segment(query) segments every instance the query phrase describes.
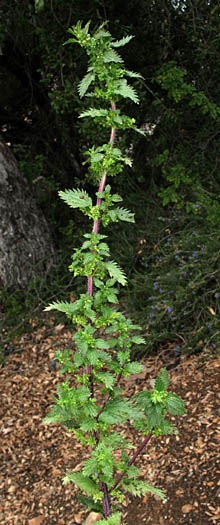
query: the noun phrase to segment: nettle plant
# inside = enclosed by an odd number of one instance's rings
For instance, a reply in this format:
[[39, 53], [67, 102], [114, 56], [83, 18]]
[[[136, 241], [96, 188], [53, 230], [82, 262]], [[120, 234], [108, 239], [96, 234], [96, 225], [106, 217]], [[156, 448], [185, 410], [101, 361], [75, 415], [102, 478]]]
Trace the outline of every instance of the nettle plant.
[[[85, 240], [80, 248], [75, 250], [70, 270], [76, 276], [86, 276], [88, 283], [87, 292], [74, 302], [53, 302], [45, 310], [56, 309], [66, 314], [75, 327], [73, 338], [74, 350], [57, 351], [56, 357], [61, 367], [60, 372], [66, 374], [67, 379], [58, 386], [58, 396], [44, 423], [61, 423], [81, 442], [87, 452], [89, 447], [91, 454], [80, 471], [66, 472], [64, 483], [73, 482], [85, 493], [80, 499], [88, 508], [102, 513], [100, 524], [117, 525], [121, 524], [121, 516], [116, 504], [123, 501], [123, 493], [127, 491], [138, 497], [149, 491], [165, 499], [163, 491], [150, 485], [145, 481], [138, 479], [139, 471], [134, 462], [152, 437], [176, 432], [173, 425], [166, 417], [167, 413], [184, 414], [184, 403], [176, 394], [167, 392], [169, 380], [167, 371], [163, 368], [157, 377], [153, 391], [145, 390], [128, 399], [119, 381], [143, 370], [141, 363], [131, 360], [132, 346], [144, 343], [144, 339], [135, 334], [140, 328], [118, 310], [118, 285], [126, 285], [126, 277], [116, 262], [109, 260], [109, 250], [105, 235], [99, 233], [99, 225], [106, 227], [111, 222], [125, 221], [134, 222], [134, 217], [131, 212], [117, 205], [123, 198], [111, 192], [111, 186], [106, 184], [106, 175], [115, 176], [123, 171], [123, 165], [131, 165], [131, 160], [115, 146], [116, 128], [123, 130], [131, 128], [140, 133], [135, 124], [135, 119], [121, 113], [115, 106], [121, 99], [130, 98], [134, 103], [139, 103], [136, 91], [127, 83], [127, 77], [136, 79], [142, 76], [124, 69], [123, 60], [115, 49], [128, 43], [133, 36], [126, 36], [117, 42], [102, 24], [93, 34], [89, 34], [89, 23], [84, 26], [79, 22], [69, 30], [72, 36], [66, 43], [79, 43], [86, 51], [89, 57], [88, 72], [79, 85], [79, 97], [86, 95], [93, 99], [102, 101], [102, 108], [94, 106], [80, 114], [80, 118], [91, 117], [99, 125], [110, 128], [110, 138], [108, 143], [98, 147], [93, 146], [86, 153], [93, 179], [99, 184], [95, 204], [85, 190], [76, 189], [59, 192], [60, 197], [72, 208], [78, 208], [93, 222], [92, 231], [84, 235]], [[124, 427], [119, 427], [128, 422], [143, 436], [137, 450], [125, 437]], [[93, 92], [87, 93], [90, 86], [94, 86]]]

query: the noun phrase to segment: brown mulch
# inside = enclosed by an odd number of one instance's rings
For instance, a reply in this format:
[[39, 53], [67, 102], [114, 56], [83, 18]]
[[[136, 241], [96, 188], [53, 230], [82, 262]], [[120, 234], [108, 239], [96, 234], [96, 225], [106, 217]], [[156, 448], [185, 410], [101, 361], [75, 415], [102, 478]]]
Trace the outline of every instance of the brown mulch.
[[[51, 368], [51, 362], [57, 349], [67, 347], [71, 344], [71, 333], [62, 324], [55, 328], [41, 327], [33, 325], [32, 334], [23, 336], [14, 343], [21, 353], [11, 353], [5, 365], [0, 371], [1, 454], [0, 473], [0, 523], [14, 525], [74, 525], [83, 523], [86, 514], [78, 502], [77, 496], [78, 490], [73, 484], [62, 485], [62, 479], [67, 469], [72, 469], [82, 464], [89, 455], [75, 440], [73, 435], [60, 426], [43, 426], [42, 421], [52, 403], [52, 395], [56, 393], [56, 386], [60, 379], [57, 371]], [[170, 345], [156, 356], [151, 356], [143, 361], [145, 372], [125, 382], [125, 388], [131, 393], [150, 386], [150, 382], [156, 375], [161, 367], [166, 366], [170, 369], [170, 388], [186, 401], [187, 414], [176, 419], [179, 435], [152, 439], [137, 463], [141, 470], [141, 476], [150, 483], [165, 490], [167, 497], [166, 503], [149, 493], [142, 499], [126, 497], [122, 510], [125, 522], [129, 525], [140, 525], [144, 523], [151, 525], [198, 525], [217, 524], [220, 519], [220, 465], [219, 460], [220, 430], [219, 403], [220, 355], [211, 358], [201, 353], [203, 360], [195, 356], [184, 356], [176, 363], [174, 356], [173, 347]], [[133, 439], [136, 445], [140, 442], [140, 438], [133, 429], [125, 427], [124, 432]]]

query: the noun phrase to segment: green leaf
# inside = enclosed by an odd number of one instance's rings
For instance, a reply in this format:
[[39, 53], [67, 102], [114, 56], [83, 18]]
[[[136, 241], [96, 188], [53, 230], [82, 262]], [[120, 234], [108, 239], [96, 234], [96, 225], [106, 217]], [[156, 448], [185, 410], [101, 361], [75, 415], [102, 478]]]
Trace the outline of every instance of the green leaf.
[[59, 196], [71, 207], [74, 208], [83, 208], [92, 206], [92, 200], [89, 196], [85, 190], [75, 189], [72, 190], [58, 191]]
[[102, 514], [103, 512], [103, 508], [101, 503], [94, 503], [93, 499], [88, 497], [81, 494], [80, 494], [77, 496], [81, 504], [88, 509]]
[[97, 361], [100, 357], [100, 352], [99, 352], [95, 350], [88, 350], [86, 357], [87, 357], [89, 364], [94, 365], [96, 365]]
[[131, 342], [137, 344], [145, 344], [146, 342], [144, 338], [140, 336], [135, 336], [131, 337]]
[[98, 523], [98, 525], [120, 525], [121, 523], [121, 516], [119, 512], [115, 513], [114, 513], [107, 519], [100, 520], [96, 523]]
[[130, 401], [123, 399], [113, 399], [115, 400], [108, 401], [105, 407], [105, 409], [100, 415], [99, 419], [104, 422], [111, 424], [121, 423], [129, 419], [134, 419], [139, 412], [134, 407]]
[[105, 37], [110, 38], [108, 37], [112, 38], [110, 32], [107, 31], [100, 28], [104, 26], [104, 24], [101, 25], [103, 26], [99, 26], [101, 27], [97, 30], [98, 31], [94, 33], [94, 39], [96, 40], [104, 38], [102, 37], [107, 38]]
[[63, 480], [64, 485], [70, 481], [74, 482], [76, 485], [80, 487], [80, 489], [87, 493], [89, 495], [97, 496], [99, 494], [99, 490], [95, 482], [88, 477], [84, 476], [81, 472], [77, 472], [73, 473], [67, 473]]
[[137, 362], [133, 361], [135, 362], [128, 363], [125, 367], [124, 370], [130, 374], [136, 374], [140, 373], [144, 370], [144, 366], [141, 363]]
[[160, 426], [155, 429], [154, 434], [154, 435], [158, 436], [157, 435], [178, 434], [178, 432], [175, 428], [173, 424], [168, 420], [164, 419], [161, 423]]
[[97, 407], [92, 401], [92, 399], [91, 398], [85, 406], [84, 404], [84, 409], [86, 416], [88, 416], [96, 418], [98, 411], [100, 407]]
[[149, 492], [154, 494], [160, 497], [161, 499], [166, 500], [165, 494], [162, 490], [157, 488], [150, 485], [144, 481], [140, 480], [133, 480], [129, 481], [126, 479], [122, 481], [122, 483], [123, 487], [127, 490], [128, 490], [134, 495], [139, 497], [143, 496], [146, 492]]
[[115, 261], [109, 261], [105, 263], [105, 265], [108, 271], [109, 275], [117, 281], [124, 286], [125, 285], [126, 285], [127, 280], [125, 274], [117, 264]]
[[161, 499], [165, 501], [166, 500], [166, 496], [163, 491], [163, 490], [157, 488], [146, 483], [145, 485], [146, 487], [146, 491], [156, 495], [160, 497]]
[[106, 388], [112, 389], [114, 385], [115, 381], [115, 377], [111, 374], [107, 372], [98, 372], [96, 375], [97, 379], [101, 382], [105, 384]]
[[88, 89], [91, 83], [94, 81], [95, 77], [94, 73], [91, 73], [91, 72], [85, 75], [85, 76], [80, 82], [78, 86], [78, 89], [80, 98], [82, 98], [84, 96]]
[[103, 62], [106, 63], [112, 62], [117, 63], [123, 63], [123, 60], [117, 52], [112, 49], [110, 49], [104, 53], [103, 56]]
[[116, 212], [118, 219], [123, 221], [132, 222], [134, 223], [135, 221], [134, 217], [134, 213], [133, 213], [128, 210], [121, 207], [117, 207], [116, 209], [115, 207], [113, 211]]
[[156, 377], [155, 385], [155, 389], [159, 391], [163, 391], [166, 390], [169, 384], [169, 376], [167, 371], [164, 367], [160, 372], [157, 378]]
[[90, 117], [94, 118], [97, 117], [104, 117], [108, 114], [108, 110], [104, 109], [102, 109], [90, 108], [90, 109], [83, 112], [79, 115], [79, 118]]
[[128, 77], [133, 78], [143, 78], [141, 79], [145, 78], [139, 73], [133, 72], [129, 70], [125, 70], [123, 71]]
[[123, 39], [117, 40], [115, 41], [110, 43], [110, 46], [113, 47], [121, 47], [127, 44], [130, 40], [134, 38], [134, 36], [132, 35], [128, 36], [121, 38]]
[[95, 419], [90, 417], [86, 417], [88, 418], [84, 418], [84, 419], [80, 425], [80, 429], [85, 432], [91, 432], [97, 429], [97, 423]]
[[148, 419], [148, 426], [149, 430], [151, 430], [155, 427], [161, 426], [160, 425], [163, 419], [163, 409], [161, 405], [159, 404], [151, 404], [151, 406], [145, 410], [145, 413]]
[[128, 84], [126, 79], [122, 79], [118, 84], [117, 88], [113, 89], [115, 93], [120, 95], [125, 98], [129, 98], [134, 102], [138, 104], [139, 103], [139, 99], [136, 92], [134, 88]]
[[94, 457], [91, 457], [85, 462], [82, 470], [84, 476], [90, 476], [96, 472], [98, 471], [98, 465], [97, 458], [93, 456]]
[[109, 345], [108, 341], [107, 341], [103, 339], [97, 339], [95, 340], [96, 348], [103, 349], [108, 349], [109, 347]]
[[77, 367], [80, 367], [84, 362], [84, 357], [81, 353], [77, 352], [75, 353], [74, 354], [74, 362]]
[[173, 393], [171, 393], [167, 395], [166, 406], [168, 412], [174, 415], [183, 415], [185, 412], [185, 404], [183, 400], [175, 394]]
[[79, 308], [79, 301], [75, 301], [74, 303], [62, 302], [54, 302], [47, 306], [44, 310], [44, 311], [57, 310], [59, 311], [70, 315], [76, 312]]

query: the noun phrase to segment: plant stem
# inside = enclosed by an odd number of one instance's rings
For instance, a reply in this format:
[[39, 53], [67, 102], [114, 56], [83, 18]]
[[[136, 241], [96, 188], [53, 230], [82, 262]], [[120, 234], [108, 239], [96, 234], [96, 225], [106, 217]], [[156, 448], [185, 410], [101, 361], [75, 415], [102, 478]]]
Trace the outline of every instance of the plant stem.
[[[103, 504], [104, 515], [106, 519], [112, 514], [112, 511], [110, 499], [107, 486], [103, 481], [100, 485], [104, 495], [102, 500]], [[105, 171], [103, 170], [98, 190], [100, 193], [104, 191], [106, 182], [106, 176], [107, 176]], [[94, 394], [92, 375], [92, 369], [91, 365], [86, 367], [86, 372], [90, 377], [90, 389], [92, 398]], [[88, 295], [91, 296], [93, 295], [93, 277], [91, 274], [88, 278]], [[114, 148], [113, 147], [116, 135], [116, 128], [111, 128], [111, 132], [110, 136], [109, 143], [111, 143], [110, 149]], [[99, 220], [94, 220], [93, 226], [93, 230], [94, 235], [97, 235], [99, 230]], [[102, 200], [100, 197], [97, 197], [96, 205], [100, 207]], [[116, 110], [116, 105], [112, 100], [111, 104], [112, 110]], [[99, 439], [98, 433], [95, 433], [96, 443]], [[107, 401], [107, 399], [103, 405], [102, 409], [100, 411], [99, 415], [103, 410]]]
[[112, 511], [110, 499], [108, 489], [106, 483], [102, 482], [101, 484], [101, 488], [104, 494], [102, 502], [103, 502], [103, 507], [105, 519], [107, 519], [112, 513]]
[[[128, 466], [131, 466], [134, 462], [143, 449], [149, 441], [153, 434], [150, 432], [146, 437], [142, 443], [138, 448], [136, 452], [130, 460], [129, 459]], [[114, 484], [109, 491], [110, 492], [111, 492], [117, 487], [120, 482], [122, 478], [126, 473], [127, 472], [122, 472], [118, 477]]]
[[[106, 176], [107, 176], [105, 171], [103, 171], [102, 174], [100, 182], [98, 192], [103, 192], [105, 188], [106, 180]], [[88, 277], [88, 295], [91, 296], [93, 295], [93, 276], [91, 275], [89, 276]], [[111, 132], [110, 136], [109, 143], [111, 143], [110, 149], [114, 148], [113, 147], [116, 135], [116, 128], [111, 128]], [[95, 235], [97, 235], [99, 230], [99, 220], [94, 220], [93, 226], [93, 230], [92, 230]], [[100, 206], [102, 199], [99, 197], [97, 197], [97, 201], [95, 205]], [[112, 110], [116, 110], [116, 106], [113, 100], [111, 103]]]

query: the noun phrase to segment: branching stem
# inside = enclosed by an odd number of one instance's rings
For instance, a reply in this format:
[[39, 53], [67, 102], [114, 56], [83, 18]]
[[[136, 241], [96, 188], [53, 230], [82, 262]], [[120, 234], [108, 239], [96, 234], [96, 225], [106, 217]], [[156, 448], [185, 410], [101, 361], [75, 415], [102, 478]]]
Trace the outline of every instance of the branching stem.
[[[149, 441], [153, 434], [150, 432], [146, 437], [138, 448], [136, 452], [129, 461], [127, 466], [131, 466], [135, 461], [138, 456], [142, 451], [146, 445]], [[117, 479], [109, 491], [110, 492], [112, 492], [118, 485], [123, 477], [126, 473], [127, 472], [122, 472], [118, 477]]]

